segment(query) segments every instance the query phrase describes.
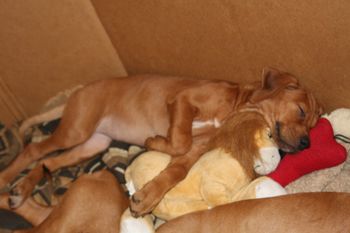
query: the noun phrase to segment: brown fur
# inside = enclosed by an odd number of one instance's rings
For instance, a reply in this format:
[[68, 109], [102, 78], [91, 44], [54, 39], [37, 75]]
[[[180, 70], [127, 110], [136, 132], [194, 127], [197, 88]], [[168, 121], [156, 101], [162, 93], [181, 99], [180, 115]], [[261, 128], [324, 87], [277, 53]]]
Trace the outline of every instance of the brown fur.
[[[8, 183], [22, 170], [32, 162], [40, 159], [50, 152], [62, 149], [71, 149], [59, 156], [42, 160], [13, 190], [10, 201], [12, 207], [16, 208], [27, 198], [35, 185], [43, 177], [42, 164], [52, 171], [61, 167], [76, 164], [107, 148], [112, 139], [121, 140], [146, 146], [146, 148], [165, 152], [174, 156], [168, 168], [134, 195], [131, 202], [132, 209], [136, 215], [142, 215], [151, 211], [168, 190], [174, 186], [186, 176], [187, 172], [205, 150], [205, 145], [216, 128], [212, 126], [205, 127], [200, 129], [192, 129], [192, 121], [204, 121], [216, 119], [222, 123], [234, 113], [242, 109], [252, 109], [263, 114], [272, 131], [273, 136], [281, 149], [292, 152], [300, 149], [301, 138], [307, 137], [309, 129], [316, 123], [320, 110], [313, 96], [300, 87], [295, 77], [269, 68], [264, 74], [262, 81], [243, 86], [228, 82], [211, 80], [197, 80], [177, 77], [139, 76], [97, 81], [78, 90], [69, 99], [63, 112], [57, 111], [46, 116], [58, 116], [63, 113], [60, 124], [52, 136], [42, 142], [28, 145], [23, 151], [5, 170], [0, 173], [0, 188]], [[305, 116], [301, 116], [300, 107], [305, 111]]]
[[[230, 233], [234, 232], [241, 233], [278, 233], [282, 232], [299, 233], [314, 233], [347, 232], [350, 228], [350, 193], [301, 193], [277, 197], [241, 201], [217, 207], [207, 211], [202, 211], [188, 214], [169, 221], [158, 229], [157, 233], [180, 233], [184, 232], [199, 233]], [[105, 171], [91, 175], [85, 175], [77, 180], [70, 190], [65, 194], [62, 202], [52, 210], [38, 206], [28, 198], [22, 206], [13, 210], [28, 219], [32, 219], [32, 223], [36, 226], [32, 229], [17, 231], [13, 233], [47, 233], [72, 233], [81, 232], [98, 233], [102, 232], [113, 233], [118, 233], [120, 216], [127, 205], [127, 201], [114, 177]], [[0, 196], [0, 206], [5, 199]], [[38, 216], [33, 221], [33, 216]]]
[[207, 211], [203, 211], [189, 214], [170, 221], [161, 226], [156, 233], [177, 233], [181, 232], [202, 233], [231, 233], [235, 232], [240, 233], [279, 233], [283, 232], [294, 233], [327, 233], [338, 232], [344, 233], [349, 232], [350, 226], [350, 193], [302, 193], [271, 198], [249, 200], [237, 202], [217, 207]]
[[[53, 208], [40, 206], [29, 197], [22, 205], [14, 211], [19, 214], [31, 222], [35, 227], [32, 229], [15, 231], [14, 233], [74, 233], [81, 232], [98, 233], [102, 232], [107, 233], [118, 233], [120, 226], [120, 217], [126, 209], [128, 205], [128, 200], [125, 194], [113, 175], [104, 170], [91, 174], [87, 174], [80, 177], [70, 188], [64, 196], [59, 205]], [[0, 208], [7, 208], [2, 202], [7, 200], [4, 196], [0, 196]]]

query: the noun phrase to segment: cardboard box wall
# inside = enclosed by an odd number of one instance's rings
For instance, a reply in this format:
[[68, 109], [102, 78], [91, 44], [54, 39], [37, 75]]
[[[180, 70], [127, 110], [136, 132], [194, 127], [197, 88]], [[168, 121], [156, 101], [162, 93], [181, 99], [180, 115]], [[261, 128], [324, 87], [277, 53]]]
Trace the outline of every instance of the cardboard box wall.
[[[333, 1], [321, 0], [317, 1], [235, 0], [176, 0], [172, 1], [156, 0], [91, 0], [18, 0], [8, 1], [2, 0], [0, 6], [0, 79], [11, 93], [7, 97], [17, 103], [16, 111], [19, 118], [33, 114], [38, 110], [45, 100], [60, 90], [92, 80], [125, 74], [124, 66], [129, 74], [144, 73], [152, 73], [232, 80], [238, 82], [247, 82], [258, 79], [264, 66], [271, 66], [286, 70], [298, 76], [301, 82], [314, 92], [327, 111], [341, 107], [350, 107], [350, 95], [347, 89], [350, 85], [350, 2], [345, 0]], [[0, 104], [2, 121], [5, 112]]]
[[126, 75], [126, 72], [119, 58], [117, 53], [105, 31], [90, 1], [80, 0], [0, 0], [0, 7], [0, 120], [8, 124], [34, 114], [38, 112], [42, 106], [47, 100], [58, 92], [67, 88], [71, 88], [79, 84], [102, 78]]

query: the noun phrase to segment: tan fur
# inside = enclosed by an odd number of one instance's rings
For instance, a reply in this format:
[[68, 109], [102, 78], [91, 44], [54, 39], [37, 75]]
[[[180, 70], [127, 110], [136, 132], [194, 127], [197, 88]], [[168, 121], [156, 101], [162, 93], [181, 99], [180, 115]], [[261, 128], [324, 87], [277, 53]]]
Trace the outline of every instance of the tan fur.
[[176, 233], [180, 232], [203, 233], [230, 233], [234, 232], [241, 233], [279, 233], [283, 232], [294, 233], [316, 233], [349, 232], [350, 226], [350, 193], [303, 193], [264, 199], [256, 199], [237, 202], [217, 207], [209, 211], [202, 211], [186, 215], [170, 221], [159, 228], [156, 233]]
[[[61, 167], [76, 164], [107, 148], [112, 139], [120, 140], [142, 145], [148, 148], [164, 152], [174, 156], [168, 168], [134, 195], [131, 204], [135, 215], [141, 215], [150, 211], [157, 204], [167, 191], [186, 176], [187, 172], [205, 150], [205, 144], [216, 129], [213, 125], [199, 129], [192, 129], [192, 121], [205, 121], [215, 119], [222, 123], [234, 113], [242, 109], [249, 109], [261, 112], [267, 121], [275, 140], [281, 148], [287, 151], [298, 151], [302, 137], [306, 137], [310, 128], [315, 124], [320, 112], [317, 104], [309, 105], [315, 102], [313, 96], [300, 87], [295, 77], [269, 68], [264, 74], [262, 81], [243, 86], [228, 82], [211, 80], [197, 80], [177, 77], [139, 76], [97, 81], [78, 90], [72, 94], [65, 106], [61, 121], [57, 129], [50, 138], [39, 143], [28, 145], [23, 151], [5, 170], [0, 173], [0, 188], [8, 183], [22, 170], [32, 162], [40, 159], [50, 152], [62, 149], [71, 149], [58, 157], [41, 160], [37, 167], [15, 187], [11, 201], [13, 207], [18, 207], [29, 195], [34, 186], [42, 178], [42, 164], [52, 171]], [[305, 117], [300, 116], [300, 105], [306, 113]], [[59, 115], [58, 111], [53, 116]], [[278, 122], [280, 127], [275, 127]]]

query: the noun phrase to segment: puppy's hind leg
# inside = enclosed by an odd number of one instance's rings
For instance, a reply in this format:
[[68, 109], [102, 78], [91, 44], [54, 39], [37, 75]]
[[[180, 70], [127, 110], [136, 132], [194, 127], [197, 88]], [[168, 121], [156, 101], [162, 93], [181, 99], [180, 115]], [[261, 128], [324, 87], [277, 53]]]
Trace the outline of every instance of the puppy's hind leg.
[[111, 139], [103, 134], [95, 133], [85, 142], [62, 154], [58, 156], [45, 159], [39, 162], [37, 166], [31, 170], [29, 174], [21, 179], [17, 184], [11, 191], [9, 202], [11, 208], [16, 208], [21, 205], [23, 201], [27, 199], [30, 195], [35, 186], [44, 176], [45, 168], [51, 172], [63, 167], [71, 166], [89, 158], [102, 151], [108, 147], [111, 141]]
[[102, 113], [103, 111], [103, 105], [97, 105], [97, 107], [91, 107], [86, 105], [86, 100], [88, 93], [77, 91], [69, 100], [66, 105], [63, 116], [59, 125], [50, 138], [38, 143], [29, 144], [6, 169], [0, 172], [0, 188], [2, 187], [15, 178], [17, 174], [28, 166], [32, 162], [41, 158], [49, 153], [59, 150], [68, 149], [83, 143], [91, 137], [96, 129]]
[[8, 203], [9, 194], [7, 193], [4, 193], [0, 194], [0, 207], [1, 209], [10, 210], [21, 216], [29, 222], [34, 226], [38, 225], [46, 219], [52, 211], [53, 207], [49, 207], [43, 206], [37, 203], [33, 198], [29, 198], [25, 201], [21, 207], [14, 210], [9, 208]]
[[24, 169], [31, 163], [39, 159], [52, 152], [59, 150], [68, 149], [80, 144], [84, 142], [90, 138], [94, 131], [96, 123], [90, 122], [82, 120], [78, 120], [72, 123], [63, 119], [62, 119], [61, 123], [51, 137], [41, 142], [29, 144], [16, 158], [7, 168], [0, 172], [0, 187], [4, 186], [16, 177], [16, 175]]
[[36, 160], [39, 159], [48, 153], [52, 152], [61, 148], [54, 143], [53, 142], [52, 137], [48, 139], [43, 141], [39, 143], [34, 143], [27, 146], [16, 158], [16, 159], [11, 162], [8, 167], [7, 167], [2, 171], [0, 173], [0, 187], [3, 187], [16, 177], [16, 175], [24, 169], [31, 163]]

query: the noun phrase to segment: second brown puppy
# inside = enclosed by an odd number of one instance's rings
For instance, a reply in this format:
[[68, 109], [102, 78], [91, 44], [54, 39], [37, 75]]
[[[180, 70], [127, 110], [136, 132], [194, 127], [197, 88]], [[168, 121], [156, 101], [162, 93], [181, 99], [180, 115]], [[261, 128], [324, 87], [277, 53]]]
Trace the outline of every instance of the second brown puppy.
[[184, 232], [199, 233], [279, 233], [287, 232], [290, 233], [346, 233], [350, 232], [350, 193], [301, 193], [291, 195], [262, 199], [246, 200], [217, 207], [207, 211], [203, 211], [185, 215], [170, 221], [160, 227], [156, 233], [180, 233]]

